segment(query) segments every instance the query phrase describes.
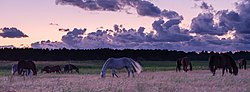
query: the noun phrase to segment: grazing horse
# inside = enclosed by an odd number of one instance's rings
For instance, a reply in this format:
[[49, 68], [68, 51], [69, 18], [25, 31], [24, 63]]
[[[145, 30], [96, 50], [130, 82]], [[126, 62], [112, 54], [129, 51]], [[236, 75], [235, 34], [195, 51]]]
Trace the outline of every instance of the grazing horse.
[[[23, 69], [21, 75], [26, 75], [27, 76], [31, 74], [31, 70], [29, 69]], [[12, 70], [11, 71], [12, 75], [16, 75], [15, 74], [17, 71], [17, 64], [13, 64], [12, 66]]]
[[71, 74], [74, 69], [78, 74], [79, 72], [79, 68], [74, 65], [70, 64], [68, 64], [64, 66], [64, 72], [68, 72], [67, 73], [71, 72]]
[[23, 72], [27, 71], [25, 72], [28, 72], [28, 75], [32, 70], [33, 75], [37, 75], [37, 72], [35, 63], [33, 61], [21, 60], [19, 62], [18, 60], [17, 69], [18, 73], [20, 76]]
[[101, 74], [100, 74], [102, 78], [104, 78], [106, 73], [107, 69], [112, 69], [112, 74], [113, 78], [114, 76], [118, 77], [116, 73], [116, 69], [119, 69], [126, 68], [126, 69], [128, 73], [128, 77], [130, 76], [130, 72], [132, 72], [132, 76], [134, 77], [134, 71], [138, 73], [139, 74], [142, 70], [142, 69], [141, 65], [132, 59], [130, 58], [124, 57], [122, 58], [109, 58], [104, 64], [101, 71]]
[[188, 57], [184, 57], [182, 58], [178, 58], [176, 64], [176, 72], [179, 71], [180, 73], [181, 67], [182, 65], [183, 67], [183, 69], [186, 73], [188, 70], [188, 65], [190, 69], [189, 70], [192, 71], [192, 64], [189, 58]]
[[230, 56], [226, 54], [218, 54], [216, 55], [212, 55], [209, 59], [209, 66], [210, 70], [213, 74], [213, 76], [214, 76], [217, 69], [218, 68], [222, 68], [222, 77], [224, 74], [224, 72], [227, 68], [229, 71], [229, 73], [236, 75], [238, 74], [238, 68], [233, 58]]
[[246, 70], [247, 61], [244, 59], [240, 59], [239, 61], [238, 59], [239, 69], [243, 69], [244, 68]]
[[50, 73], [54, 72], [59, 73], [61, 72], [61, 69], [59, 65], [55, 65], [57, 66], [45, 66], [41, 71], [42, 74], [44, 70], [46, 73]]

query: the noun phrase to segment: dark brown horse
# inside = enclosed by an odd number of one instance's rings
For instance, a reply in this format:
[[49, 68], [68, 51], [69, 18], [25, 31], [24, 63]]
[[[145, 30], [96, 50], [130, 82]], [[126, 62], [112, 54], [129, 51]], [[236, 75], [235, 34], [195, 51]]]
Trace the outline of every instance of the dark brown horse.
[[67, 73], [71, 72], [71, 74], [74, 69], [78, 74], [79, 72], [79, 68], [72, 64], [68, 64], [64, 66], [64, 72]]
[[61, 72], [61, 69], [59, 65], [55, 65], [57, 66], [45, 66], [41, 71], [42, 74], [44, 70], [46, 73], [50, 73], [54, 72], [59, 73]]
[[247, 61], [244, 59], [239, 59], [238, 61], [239, 69], [243, 69], [244, 68], [246, 70]]
[[190, 59], [188, 57], [185, 57], [177, 59], [176, 66], [176, 72], [181, 70], [181, 66], [183, 66], [183, 69], [186, 73], [188, 71], [188, 66], [190, 69], [189, 70], [192, 71], [192, 65]]
[[18, 60], [17, 68], [18, 74], [21, 75], [22, 75], [23, 72], [27, 70], [30, 71], [30, 69], [33, 73], [33, 75], [37, 75], [37, 72], [35, 63], [32, 61], [24, 60], [20, 60], [19, 62]]
[[209, 66], [210, 70], [213, 74], [213, 76], [214, 76], [217, 69], [218, 68], [222, 68], [222, 77], [224, 74], [224, 72], [227, 68], [229, 71], [229, 73], [236, 75], [238, 74], [238, 68], [233, 58], [230, 56], [226, 54], [215, 54], [217, 55], [212, 55], [209, 59]]

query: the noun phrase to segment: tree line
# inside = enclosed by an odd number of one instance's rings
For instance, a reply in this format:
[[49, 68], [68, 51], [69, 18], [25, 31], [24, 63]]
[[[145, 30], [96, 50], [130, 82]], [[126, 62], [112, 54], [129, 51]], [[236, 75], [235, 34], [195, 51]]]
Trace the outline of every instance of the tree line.
[[[105, 48], [101, 49], [65, 49], [67, 48], [59, 49], [42, 49], [22, 48], [4, 48], [0, 49], [0, 59], [1, 61], [6, 60], [10, 61], [25, 60], [46, 61], [65, 61], [70, 60], [74, 61], [89, 60], [106, 60], [111, 57], [117, 58], [122, 57], [127, 57], [132, 58], [136, 60], [141, 60], [141, 61], [145, 60], [152, 61], [174, 61], [178, 59], [179, 58], [187, 56], [188, 57], [192, 60], [194, 60], [207, 61], [210, 56], [214, 54], [217, 54], [219, 52], [213, 52], [203, 51], [198, 53], [196, 52], [188, 52], [172, 50], [162, 50], [158, 49], [154, 50], [139, 49], [135, 50], [131, 49], [126, 49], [122, 50]], [[228, 52], [224, 52], [226, 53], [234, 58], [235, 60], [243, 58], [250, 60], [250, 52], [246, 51], [240, 51], [233, 53], [230, 51]]]

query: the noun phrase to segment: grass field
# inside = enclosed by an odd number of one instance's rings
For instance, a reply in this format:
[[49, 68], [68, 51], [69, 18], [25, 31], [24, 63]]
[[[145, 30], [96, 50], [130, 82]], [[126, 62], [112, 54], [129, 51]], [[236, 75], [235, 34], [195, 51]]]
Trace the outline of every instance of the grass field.
[[[64, 92], [126, 92], [250, 92], [250, 70], [240, 70], [238, 76], [234, 76], [227, 73], [223, 76], [221, 76], [221, 70], [216, 71], [216, 76], [212, 76], [212, 73], [208, 69], [208, 61], [192, 61], [193, 67], [193, 71], [185, 73], [186, 72], [175, 72], [175, 61], [142, 61], [143, 71], [140, 75], [136, 74], [135, 78], [128, 78], [125, 70], [118, 71], [118, 75], [121, 78], [112, 78], [109, 70], [106, 78], [100, 78], [100, 75], [99, 75], [102, 65], [105, 61], [37, 61], [35, 62], [38, 68], [39, 72], [37, 76], [28, 77], [22, 76], [11, 76], [10, 71], [11, 65], [18, 62], [4, 61], [0, 61], [0, 92]], [[59, 74], [53, 73], [49, 74], [43, 73], [39, 73], [41, 68], [47, 65], [58, 65], [62, 66], [69, 63], [72, 63], [80, 68], [80, 74], [75, 73], [71, 74]], [[250, 68], [249, 61], [247, 68]]]
[[[80, 74], [99, 74], [103, 64], [104, 64], [105, 61], [98, 61], [92, 60], [94, 61], [35, 61], [35, 63], [38, 69], [38, 73], [44, 66], [51, 65], [60, 65], [62, 69], [64, 65], [70, 63], [74, 64], [75, 65], [80, 68]], [[176, 62], [174, 61], [141, 61], [143, 67], [143, 71], [160, 71], [175, 70], [176, 64]], [[3, 76], [10, 75], [11, 65], [16, 63], [18, 62], [10, 61], [0, 61], [0, 76]], [[194, 71], [195, 70], [204, 70], [208, 69], [208, 62], [204, 61], [192, 61]], [[124, 72], [125, 70], [126, 69], [122, 70], [119, 72]]]

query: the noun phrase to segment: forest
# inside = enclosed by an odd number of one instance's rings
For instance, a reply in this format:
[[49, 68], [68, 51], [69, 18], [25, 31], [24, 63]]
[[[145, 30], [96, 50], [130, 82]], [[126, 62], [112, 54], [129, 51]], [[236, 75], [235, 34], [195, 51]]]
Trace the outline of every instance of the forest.
[[[174, 61], [178, 59], [179, 58], [187, 56], [188, 57], [192, 60], [203, 61], [207, 61], [210, 56], [214, 54], [218, 54], [220, 52], [216, 52], [210, 51], [212, 52], [204, 51], [197, 53], [199, 52], [189, 52], [170, 50], [166, 50], [154, 49], [156, 50], [139, 49], [135, 50], [131, 49], [124, 49], [122, 50], [105, 48], [99, 49], [65, 49], [67, 48], [59, 49], [43, 49], [23, 48], [4, 48], [0, 49], [0, 60], [9, 61], [25, 60], [46, 61], [66, 61], [70, 60], [74, 61], [89, 60], [105, 60], [111, 57], [117, 58], [120, 57], [127, 57], [142, 61]], [[239, 59], [244, 58], [248, 60], [250, 59], [250, 52], [246, 51], [242, 51], [234, 52], [228, 51], [230, 52], [223, 52], [231, 56], [236, 60]]]

